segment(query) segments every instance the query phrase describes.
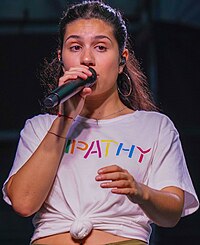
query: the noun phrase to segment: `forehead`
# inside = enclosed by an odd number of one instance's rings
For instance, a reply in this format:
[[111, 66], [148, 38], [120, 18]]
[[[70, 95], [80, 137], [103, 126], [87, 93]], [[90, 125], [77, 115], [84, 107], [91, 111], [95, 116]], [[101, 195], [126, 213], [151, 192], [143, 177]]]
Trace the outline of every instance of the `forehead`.
[[92, 37], [96, 35], [103, 35], [107, 36], [112, 39], [115, 39], [113, 29], [113, 27], [104, 21], [99, 19], [95, 19], [91, 18], [93, 19], [82, 19], [76, 20], [68, 24], [67, 24], [65, 32], [65, 38], [70, 35], [76, 35], [84, 37]]

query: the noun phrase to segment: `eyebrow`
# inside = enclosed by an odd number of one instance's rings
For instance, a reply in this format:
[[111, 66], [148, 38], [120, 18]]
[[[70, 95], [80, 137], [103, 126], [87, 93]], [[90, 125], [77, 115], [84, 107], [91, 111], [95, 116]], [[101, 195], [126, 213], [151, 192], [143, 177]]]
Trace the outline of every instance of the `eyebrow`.
[[[112, 40], [107, 36], [103, 35], [98, 35], [93, 38], [94, 40], [103, 39], [108, 39], [112, 44]], [[77, 35], [71, 35], [68, 37], [67, 38], [65, 41], [65, 42], [72, 38], [73, 39], [74, 38], [75, 39], [79, 39], [79, 40], [83, 39], [81, 36]]]

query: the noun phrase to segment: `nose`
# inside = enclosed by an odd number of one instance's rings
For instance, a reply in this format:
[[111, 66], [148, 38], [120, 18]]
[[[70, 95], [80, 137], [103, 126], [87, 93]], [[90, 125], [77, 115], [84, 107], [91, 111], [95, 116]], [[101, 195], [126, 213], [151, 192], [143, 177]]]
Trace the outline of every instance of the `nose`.
[[81, 64], [83, 65], [90, 66], [94, 66], [95, 64], [95, 59], [91, 51], [92, 50], [85, 50], [82, 52], [81, 59]]

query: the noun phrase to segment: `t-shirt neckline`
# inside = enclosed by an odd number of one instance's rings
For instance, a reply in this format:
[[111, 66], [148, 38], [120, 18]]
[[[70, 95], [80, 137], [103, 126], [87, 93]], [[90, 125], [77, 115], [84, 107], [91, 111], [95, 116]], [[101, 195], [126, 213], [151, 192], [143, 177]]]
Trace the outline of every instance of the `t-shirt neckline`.
[[97, 120], [92, 118], [89, 118], [78, 115], [75, 119], [75, 121], [80, 122], [86, 122], [90, 124], [94, 124], [99, 125], [108, 124], [121, 121], [123, 120], [134, 116], [135, 117], [138, 112], [138, 110], [135, 111], [127, 114], [121, 115], [120, 116], [109, 119], [101, 119]]

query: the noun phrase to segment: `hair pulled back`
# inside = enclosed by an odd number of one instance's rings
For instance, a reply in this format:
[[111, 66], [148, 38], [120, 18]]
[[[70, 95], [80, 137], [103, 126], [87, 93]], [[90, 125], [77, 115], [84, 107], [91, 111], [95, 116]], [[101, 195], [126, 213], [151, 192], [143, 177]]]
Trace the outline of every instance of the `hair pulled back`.
[[[74, 21], [81, 19], [91, 19], [93, 18], [102, 20], [111, 26], [113, 30], [114, 35], [118, 44], [119, 52], [120, 57], [125, 47], [129, 50], [129, 57], [125, 64], [125, 66], [122, 74], [119, 74], [117, 81], [118, 85], [120, 91], [119, 96], [122, 102], [127, 106], [132, 109], [137, 110], [156, 110], [156, 107], [153, 102], [147, 85], [145, 77], [141, 70], [132, 50], [129, 43], [128, 38], [127, 30], [125, 22], [122, 17], [121, 13], [117, 10], [112, 8], [104, 3], [94, 0], [96, 1], [84, 1], [81, 3], [71, 5], [64, 13], [59, 25], [58, 48], [62, 53], [63, 41], [66, 30], [68, 24]], [[61, 65], [58, 59], [56, 55], [50, 63], [46, 61], [41, 78], [42, 83], [45, 89], [46, 87], [46, 94], [57, 87], [59, 78], [62, 74], [62, 70]]]

